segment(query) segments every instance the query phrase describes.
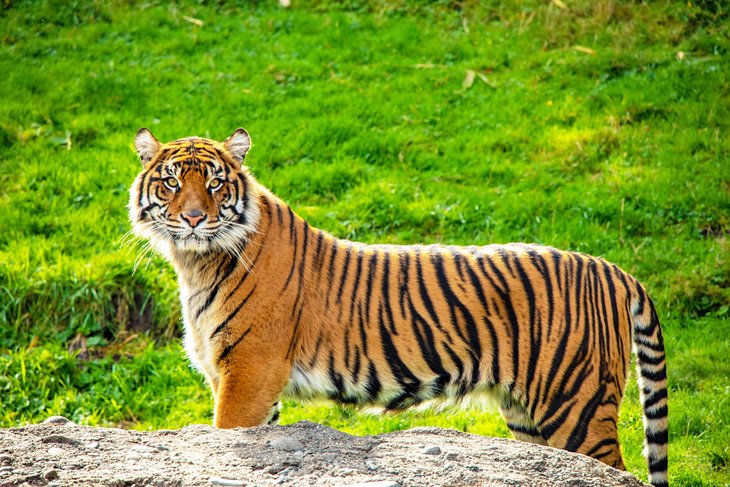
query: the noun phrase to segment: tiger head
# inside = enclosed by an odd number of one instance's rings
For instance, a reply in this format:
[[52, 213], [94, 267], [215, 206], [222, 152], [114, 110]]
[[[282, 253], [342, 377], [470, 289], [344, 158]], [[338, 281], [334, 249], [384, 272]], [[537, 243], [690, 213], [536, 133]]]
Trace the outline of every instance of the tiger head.
[[136, 234], [147, 239], [167, 256], [176, 251], [205, 253], [220, 250], [236, 256], [245, 243], [256, 230], [259, 218], [258, 195], [257, 185], [243, 164], [245, 156], [251, 146], [251, 140], [245, 129], [239, 128], [222, 143], [198, 137], [180, 139], [164, 144], [160, 143], [147, 128], [142, 128], [136, 133], [135, 146], [144, 168], [130, 189], [129, 215]]

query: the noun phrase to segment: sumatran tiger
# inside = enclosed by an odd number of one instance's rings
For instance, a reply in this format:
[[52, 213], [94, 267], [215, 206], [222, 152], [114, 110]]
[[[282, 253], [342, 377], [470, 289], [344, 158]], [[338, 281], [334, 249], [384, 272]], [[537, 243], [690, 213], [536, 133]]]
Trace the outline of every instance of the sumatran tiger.
[[435, 397], [460, 398], [470, 393], [487, 393], [496, 398], [507, 425], [517, 439], [584, 453], [618, 469], [624, 469], [617, 433], [618, 412], [626, 380], [632, 346], [636, 353], [650, 480], [656, 486], [667, 485], [667, 382], [663, 339], [655, 307], [640, 283], [615, 265], [593, 256], [536, 245], [517, 244], [460, 247], [436, 245], [367, 245], [340, 239], [313, 227], [256, 180], [243, 163], [252, 143], [247, 132], [239, 128], [222, 143], [194, 136], [162, 144], [146, 128], [138, 131], [134, 142], [144, 168], [130, 188], [129, 214], [136, 234], [149, 240], [177, 269], [185, 327], [185, 348], [193, 365], [204, 374], [215, 398], [214, 424], [221, 428], [258, 425], [278, 418], [278, 399], [283, 395], [296, 398], [327, 397], [343, 403], [379, 405], [395, 411]]

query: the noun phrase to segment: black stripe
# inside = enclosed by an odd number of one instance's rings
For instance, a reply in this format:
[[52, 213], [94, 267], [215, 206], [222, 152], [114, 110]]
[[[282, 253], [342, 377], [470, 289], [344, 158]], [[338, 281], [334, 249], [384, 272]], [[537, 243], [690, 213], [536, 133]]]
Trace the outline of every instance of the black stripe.
[[[359, 249], [356, 255], [356, 267], [355, 276], [353, 282], [353, 286], [352, 290], [350, 294], [350, 313], [348, 317], [348, 320], [352, 321], [352, 317], [354, 310], [355, 303], [358, 302], [358, 298], [357, 293], [360, 283], [360, 279], [362, 272], [363, 260], [363, 250]], [[366, 322], [370, 323], [369, 322], [369, 310], [366, 306], [365, 310]], [[338, 303], [340, 300], [338, 295], [338, 297]]]
[[647, 370], [643, 368], [640, 368], [640, 373], [643, 378], [656, 382], [662, 381], [666, 379], [666, 369], [667, 368], [663, 367], [657, 371], [653, 371]]
[[500, 382], [500, 375], [499, 354], [500, 356], [499, 343], [496, 330], [489, 318], [489, 308], [483, 288], [476, 273], [467, 261], [465, 264], [470, 281], [476, 292], [477, 296], [481, 302], [484, 314], [482, 316], [484, 324], [488, 331], [491, 339], [490, 350], [492, 354], [491, 371], [492, 379], [495, 384]]
[[367, 393], [370, 400], [376, 400], [378, 395], [382, 388], [380, 380], [379, 380], [377, 371], [373, 362], [369, 361], [367, 382], [365, 386], [365, 390]]
[[445, 334], [449, 343], [452, 343], [453, 341], [449, 333], [442, 326], [440, 322], [441, 321], [435, 310], [425, 283], [422, 270], [421, 254], [417, 253], [415, 261], [416, 263], [417, 279], [419, 287], [419, 296], [425, 307], [432, 321], [433, 326], [434, 326]]
[[329, 264], [327, 271], [328, 279], [325, 308], [329, 309], [329, 302], [334, 276], [335, 267], [334, 264], [337, 253], [338, 246], [337, 239], [333, 239]]
[[[529, 328], [530, 350], [527, 369], [527, 383], [525, 387], [525, 399], [527, 403], [532, 402], [529, 394], [530, 372], [536, 370], [538, 357], [541, 351], [542, 335], [542, 331], [541, 320], [536, 320], [536, 300], [535, 293], [529, 278], [518, 256], [514, 255], [514, 263], [520, 280], [524, 288], [528, 306], [529, 318]], [[514, 380], [518, 380], [517, 375]]]
[[667, 457], [663, 457], [663, 458], [649, 462], [649, 469], [650, 473], [665, 472], [668, 468], [668, 464]]
[[640, 345], [649, 349], [656, 352], [664, 352], [663, 344], [658, 341], [650, 340], [646, 339], [638, 335], [634, 335], [634, 342], [638, 345]]
[[662, 445], [668, 443], [668, 429], [662, 429], [664, 430], [654, 432], [646, 431], [645, 432], [646, 439], [647, 443], [651, 444], [655, 444]]
[[586, 439], [588, 432], [588, 427], [590, 423], [596, 415], [596, 412], [606, 391], [606, 384], [604, 383], [599, 386], [597, 391], [585, 405], [581, 411], [580, 415], [577, 419], [577, 423], [571, 432], [564, 448], [569, 451], [577, 451]]
[[618, 445], [617, 439], [612, 438], [606, 438], [600, 441], [584, 454], [588, 456], [592, 456], [602, 448], [608, 446], [613, 446]]
[[398, 348], [394, 344], [387, 329], [381, 321], [379, 327], [383, 354], [392, 372], [394, 379], [404, 388], [404, 393], [410, 396], [415, 397], [419, 390], [421, 384], [420, 380], [416, 377], [401, 359], [398, 352]]
[[286, 358], [290, 357], [294, 349], [298, 335], [298, 329], [300, 324], [303, 308], [300, 307], [298, 315], [293, 328], [292, 335], [288, 349], [286, 354]]
[[[341, 303], [341, 298], [344, 287], [347, 279], [349, 266], [351, 255], [352, 248], [348, 245], [346, 249], [346, 254], [342, 269], [342, 273], [340, 277], [339, 290], [338, 288], [336, 303], [339, 304]], [[342, 309], [340, 306], [340, 310]]]
[[652, 410], [647, 410], [644, 414], [647, 419], [655, 420], [663, 418], [668, 415], [668, 408], [666, 404], [662, 406]]
[[[512, 375], [514, 381], [519, 377], [520, 360], [519, 339], [520, 332], [518, 319], [513, 305], [511, 299], [511, 290], [503, 274], [489, 256], [486, 256], [491, 271], [495, 274], [502, 284], [502, 290], [497, 286], [494, 287], [506, 311], [509, 324], [510, 337], [512, 346]], [[498, 254], [501, 258], [503, 262], [507, 265], [507, 257], [503, 249]], [[490, 281], [494, 283], [489, 276]]]
[[240, 310], [246, 303], [253, 294], [256, 288], [256, 285], [254, 285], [249, 293], [239, 304], [228, 316], [223, 322], [218, 325], [210, 337], [211, 340], [228, 325], [228, 324], [237, 314]]
[[653, 392], [650, 388], [647, 392], [646, 388], [644, 391], [646, 395], [643, 406], [644, 406], [644, 410], [650, 409], [664, 399], [667, 399], [667, 390], [664, 388], [654, 391]]
[[536, 428], [532, 426], [522, 425], [513, 424], [508, 422], [507, 425], [510, 430], [514, 433], [520, 433], [526, 435], [537, 437], [541, 437], [540, 433]]
[[264, 247], [259, 247], [258, 251], [256, 255], [251, 263], [248, 271], [244, 272], [236, 285], [232, 287], [230, 291], [224, 299], [224, 302], [227, 302], [233, 295], [235, 293], [239, 291], [246, 280], [252, 273], [251, 271], [255, 268], [259, 258], [262, 254], [262, 248]]
[[[382, 304], [383, 304], [386, 316], [390, 324], [390, 330], [393, 335], [398, 335], [396, 328], [390, 301], [390, 256], [388, 252], [384, 253], [383, 270], [381, 293]], [[368, 294], [370, 294], [370, 286], [368, 286]], [[375, 260], [373, 260], [372, 265], [375, 266]], [[371, 270], [371, 277], [375, 273]]]
[[236, 341], [229, 345], [225, 347], [218, 359], [218, 363], [219, 362], [226, 358], [235, 347], [242, 342], [242, 341], [251, 330], [253, 327], [249, 327]]
[[290, 239], [294, 240], [293, 241], [292, 249], [293, 249], [292, 261], [289, 274], [283, 287], [281, 293], [285, 291], [290, 283], [294, 273], [297, 268], [298, 238], [298, 234], [296, 230], [295, 221], [295, 217], [293, 212], [291, 208], [287, 206], [288, 215], [290, 219], [289, 226]]
[[217, 276], [221, 276], [214, 285], [212, 290], [202, 305], [198, 309], [195, 316], [196, 322], [201, 315], [201, 314], [207, 310], [216, 298], [222, 284], [233, 272], [236, 268], [238, 263], [237, 259], [230, 258], [224, 273], [221, 275], [220, 273], [222, 265], [225, 263], [225, 258], [214, 274]]
[[361, 355], [360, 348], [356, 345], [354, 350], [355, 356], [353, 367], [351, 374], [353, 384], [357, 384], [359, 380], [359, 376], [361, 369]]

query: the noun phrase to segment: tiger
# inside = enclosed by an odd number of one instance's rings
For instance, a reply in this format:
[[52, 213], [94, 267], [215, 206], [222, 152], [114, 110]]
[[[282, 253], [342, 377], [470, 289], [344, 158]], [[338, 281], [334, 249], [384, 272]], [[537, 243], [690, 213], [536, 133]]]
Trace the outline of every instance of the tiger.
[[214, 396], [213, 424], [219, 428], [250, 427], [278, 420], [280, 397], [299, 399], [328, 398], [344, 404], [377, 406], [386, 411], [398, 411], [438, 397], [455, 400], [480, 393], [494, 398], [514, 438], [583, 454], [625, 471], [618, 438], [618, 414], [633, 350], [636, 356], [650, 482], [656, 486], [667, 486], [668, 414], [667, 377], [662, 331], [654, 305], [641, 283], [615, 265], [587, 254], [524, 243], [478, 246], [415, 245], [369, 245], [341, 239], [314, 227], [255, 179], [244, 160], [252, 144], [247, 130], [238, 127], [223, 143], [199, 137], [188, 137], [161, 144], [146, 127], [137, 132], [134, 144], [143, 168], [130, 188], [129, 215], [135, 234], [148, 241], [176, 268], [184, 326], [184, 347], [192, 365], [203, 374]]

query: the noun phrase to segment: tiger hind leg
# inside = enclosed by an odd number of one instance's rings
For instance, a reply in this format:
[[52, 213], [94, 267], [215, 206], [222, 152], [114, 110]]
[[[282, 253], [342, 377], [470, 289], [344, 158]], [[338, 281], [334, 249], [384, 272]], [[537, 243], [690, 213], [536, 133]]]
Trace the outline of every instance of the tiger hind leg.
[[543, 445], [549, 445], [538, 429], [536, 424], [529, 415], [525, 407], [515, 402], [510, 398], [502, 401], [499, 409], [515, 439], [522, 441]]
[[580, 423], [576, 424], [568, 421], [563, 422], [561, 426], [553, 430], [550, 423], [539, 425], [540, 429], [546, 437], [548, 445], [553, 447], [584, 454], [600, 461], [619, 470], [626, 470], [621, 453], [617, 427], [618, 409], [612, 401], [599, 406], [594, 415]]

